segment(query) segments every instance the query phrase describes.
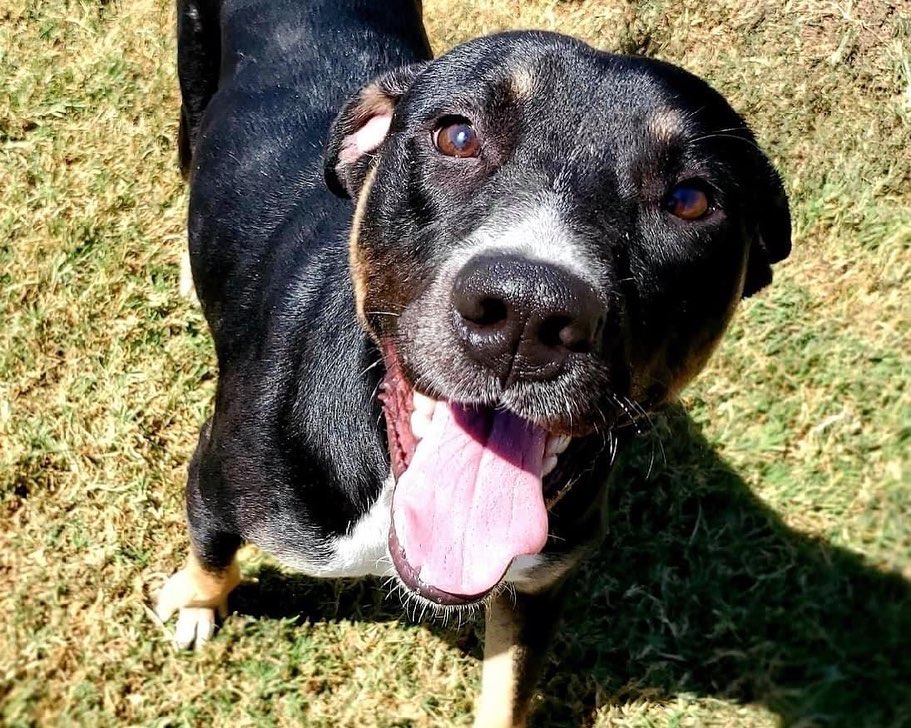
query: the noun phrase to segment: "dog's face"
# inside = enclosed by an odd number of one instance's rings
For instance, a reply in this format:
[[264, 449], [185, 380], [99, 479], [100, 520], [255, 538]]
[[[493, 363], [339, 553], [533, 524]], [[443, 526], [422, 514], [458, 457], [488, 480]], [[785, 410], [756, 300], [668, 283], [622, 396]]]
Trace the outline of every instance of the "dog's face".
[[349, 257], [359, 316], [383, 352], [387, 373], [383, 395], [395, 487], [391, 549], [400, 577], [415, 592], [441, 603], [472, 602], [494, 588], [516, 556], [537, 553], [546, 542], [548, 500], [590, 463], [572, 463], [573, 440], [604, 432], [668, 401], [702, 368], [741, 299], [771, 282], [771, 264], [787, 256], [791, 243], [787, 200], [778, 177], [740, 117], [706, 83], [668, 64], [601, 53], [575, 40], [545, 33], [511, 33], [469, 42], [434, 61], [394, 72], [363, 89], [341, 112], [328, 145], [326, 168], [330, 188], [358, 199]]

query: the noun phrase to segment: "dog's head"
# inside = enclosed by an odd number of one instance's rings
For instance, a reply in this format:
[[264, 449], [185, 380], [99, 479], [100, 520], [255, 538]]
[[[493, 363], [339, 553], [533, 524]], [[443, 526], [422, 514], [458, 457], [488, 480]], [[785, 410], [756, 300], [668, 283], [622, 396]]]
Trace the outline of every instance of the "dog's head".
[[349, 259], [359, 318], [382, 350], [387, 370], [383, 395], [392, 468], [397, 480], [390, 545], [398, 573], [407, 586], [437, 603], [476, 601], [496, 586], [515, 557], [540, 551], [548, 538], [548, 500], [590, 463], [572, 462], [577, 440], [619, 427], [637, 413], [666, 403], [702, 368], [740, 301], [771, 282], [771, 264], [786, 258], [790, 248], [790, 212], [780, 179], [741, 118], [705, 82], [671, 65], [648, 59], [614, 56], [562, 36], [538, 32], [505, 34], [472, 41], [435, 60], [395, 71], [370, 83], [344, 107], [333, 128], [326, 155], [326, 179], [336, 193], [357, 198]]

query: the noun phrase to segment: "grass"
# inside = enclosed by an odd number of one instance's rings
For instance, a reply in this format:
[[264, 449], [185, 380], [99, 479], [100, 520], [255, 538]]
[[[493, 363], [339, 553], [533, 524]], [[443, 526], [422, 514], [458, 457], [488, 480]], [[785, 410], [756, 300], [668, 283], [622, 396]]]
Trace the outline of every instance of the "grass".
[[[675, 61], [708, 78], [747, 116], [784, 173], [793, 204], [796, 249], [770, 289], [744, 306], [728, 339], [678, 410], [670, 411], [624, 460], [612, 483], [611, 537], [580, 578], [538, 698], [538, 726], [911, 726], [911, 288], [911, 12], [900, 2], [869, 0], [728, 3], [718, 0], [427, 2], [426, 20], [438, 51], [474, 35], [508, 27], [544, 27], [577, 34], [604, 48], [644, 53]], [[177, 296], [178, 260], [184, 245], [186, 192], [176, 170], [176, 85], [172, 4], [164, 1], [6, 0], [0, 13], [0, 614], [0, 723], [7, 725], [219, 725], [408, 726], [467, 725], [479, 677], [479, 634], [473, 625], [451, 632], [406, 623], [377, 583], [317, 583], [285, 573], [251, 550], [230, 618], [205, 655], [177, 654], [145, 605], [186, 551], [181, 495], [186, 462], [213, 396], [214, 356], [200, 313]]]

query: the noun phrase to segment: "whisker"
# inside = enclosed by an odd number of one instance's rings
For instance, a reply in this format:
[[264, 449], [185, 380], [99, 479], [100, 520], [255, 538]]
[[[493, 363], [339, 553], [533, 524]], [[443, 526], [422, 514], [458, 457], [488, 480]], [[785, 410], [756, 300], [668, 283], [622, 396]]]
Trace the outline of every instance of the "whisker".
[[638, 417], [630, 408], [626, 401], [626, 398], [620, 398], [615, 394], [611, 392], [610, 395], [615, 404], [621, 409], [629, 420], [629, 423], [635, 427], [637, 436], [643, 434], [638, 424]]
[[693, 139], [692, 143], [715, 138], [720, 138], [731, 139], [743, 142], [751, 146], [760, 151], [762, 151], [758, 144], [754, 141], [745, 137], [733, 134], [727, 134], [718, 132], [714, 132]]
[[653, 437], [653, 448], [656, 442], [661, 455], [663, 464], [667, 466], [667, 456], [659, 433], [649, 413], [637, 402], [627, 399], [642, 415], [646, 420], [649, 426], [649, 430]]
[[385, 311], [365, 311], [365, 315], [380, 315], [394, 317], [398, 318], [402, 314], [393, 312]]
[[380, 379], [374, 387], [369, 397], [369, 400], [372, 401], [377, 398], [381, 385], [382, 387], [382, 382]]
[[378, 366], [383, 362], [382, 358], [378, 358], [377, 360], [370, 364], [361, 372], [359, 376], [363, 376], [365, 375], [374, 368]]

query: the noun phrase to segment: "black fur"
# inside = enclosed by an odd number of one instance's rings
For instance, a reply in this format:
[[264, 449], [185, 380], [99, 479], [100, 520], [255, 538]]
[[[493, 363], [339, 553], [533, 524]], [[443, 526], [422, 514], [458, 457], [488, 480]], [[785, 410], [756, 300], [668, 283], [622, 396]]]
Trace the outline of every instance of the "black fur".
[[[288, 546], [319, 553], [322, 539], [345, 532], [375, 498], [388, 471], [379, 410], [373, 396], [381, 373], [370, 369], [378, 354], [356, 324], [347, 267], [346, 237], [352, 209], [327, 191], [322, 180], [323, 145], [330, 124], [347, 97], [366, 81], [392, 68], [430, 57], [429, 48], [414, 3], [271, 2], [206, 2], [182, 0], [179, 7], [180, 35], [179, 70], [192, 157], [189, 234], [195, 288], [215, 340], [220, 375], [211, 435], [200, 439], [198, 478], [191, 478], [192, 488], [204, 494], [206, 518], [190, 516], [195, 541], [208, 542], [208, 532], [244, 534], [264, 525], [279, 511], [289, 514], [313, 540]], [[195, 49], [210, 51], [221, 48], [220, 60], [191, 55]]]

